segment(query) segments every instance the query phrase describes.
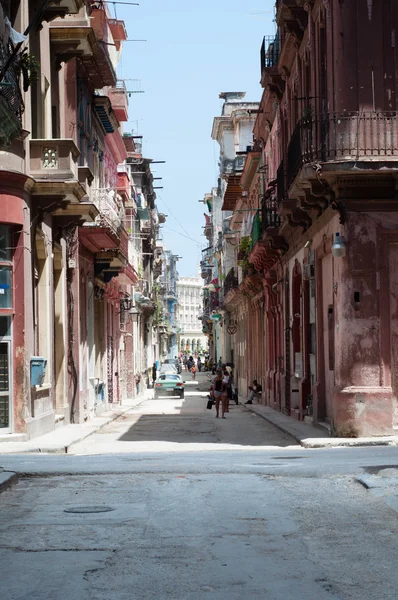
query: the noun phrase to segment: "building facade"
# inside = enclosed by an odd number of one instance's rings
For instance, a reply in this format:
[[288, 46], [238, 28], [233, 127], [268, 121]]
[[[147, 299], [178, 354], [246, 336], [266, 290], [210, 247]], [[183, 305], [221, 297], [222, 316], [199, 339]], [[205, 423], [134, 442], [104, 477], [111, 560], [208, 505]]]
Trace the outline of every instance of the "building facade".
[[[126, 32], [124, 22], [111, 17], [105, 3], [88, 0], [7, 0], [0, 2], [0, 202], [2, 207], [0, 221], [0, 435], [30, 438], [70, 422], [85, 422], [109, 407], [128, 401], [144, 390], [158, 342], [157, 334], [154, 330], [153, 269], [158, 222], [150, 163], [135, 146], [133, 137], [123, 133], [122, 124], [128, 120], [128, 98], [124, 82], [117, 79], [116, 69]], [[28, 30], [27, 38], [20, 33]]]
[[203, 311], [202, 288], [204, 283], [198, 274], [196, 277], [180, 277], [177, 283], [177, 295], [178, 299], [177, 320], [179, 332], [179, 352], [192, 354], [197, 352], [202, 354], [207, 352], [208, 344], [207, 338], [203, 333], [201, 323], [199, 319]]
[[221, 357], [222, 362], [235, 364], [235, 380], [240, 383], [242, 393], [246, 389], [247, 355], [244, 339], [238, 344], [235, 329], [238, 322], [243, 337], [248, 316], [246, 298], [242, 296], [239, 310], [233, 310], [228, 293], [239, 279], [243, 278], [244, 269], [241, 262], [237, 259], [241, 235], [236, 229], [238, 223], [244, 230], [251, 229], [252, 221], [251, 213], [242, 206], [233, 214], [235, 195], [241, 193], [240, 180], [244, 169], [247, 152], [253, 150], [253, 128], [259, 109], [259, 104], [255, 102], [245, 102], [245, 92], [226, 93], [219, 94], [224, 101], [221, 115], [213, 119], [212, 138], [218, 142], [220, 149], [218, 186], [203, 198], [209, 214], [205, 216], [206, 221], [204, 234], [208, 241], [208, 247], [202, 251], [201, 274], [205, 281], [204, 290], [203, 330], [209, 338], [209, 346], [212, 359], [217, 363]]
[[159, 359], [162, 361], [167, 358], [175, 358], [178, 354], [178, 337], [179, 333], [178, 318], [178, 285], [179, 275], [177, 269], [177, 264], [179, 257], [175, 255], [169, 250], [163, 249], [162, 257], [163, 263], [162, 274], [159, 279], [158, 294], [159, 306], [158, 329], [161, 340], [160, 354]]
[[263, 385], [262, 402], [296, 419], [306, 420], [338, 436], [389, 435], [398, 428], [398, 407], [396, 337], [398, 327], [396, 309], [396, 241], [398, 233], [396, 198], [398, 164], [397, 75], [395, 34], [398, 16], [391, 0], [383, 3], [315, 0], [304, 3], [288, 0], [276, 1], [277, 33], [272, 39], [264, 39], [261, 49], [261, 82], [263, 93], [254, 128], [254, 145], [248, 149], [242, 174], [229, 174], [222, 207], [232, 211], [230, 229], [236, 233], [235, 265], [225, 278], [223, 305], [233, 324], [231, 337], [241, 394], [246, 393], [248, 381], [256, 377]]

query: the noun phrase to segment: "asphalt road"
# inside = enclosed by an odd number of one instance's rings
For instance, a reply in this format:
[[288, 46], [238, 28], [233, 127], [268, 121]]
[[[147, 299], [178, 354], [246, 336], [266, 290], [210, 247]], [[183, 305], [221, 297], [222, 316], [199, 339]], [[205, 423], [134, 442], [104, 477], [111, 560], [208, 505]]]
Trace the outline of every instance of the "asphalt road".
[[398, 513], [382, 493], [373, 493], [357, 481], [358, 475], [386, 481], [394, 484], [398, 455], [396, 447], [308, 450], [241, 407], [232, 406], [226, 420], [214, 419], [214, 412], [206, 410], [203, 396], [193, 387], [182, 404], [179, 399], [149, 401], [75, 447], [73, 456], [0, 455], [0, 468], [19, 471], [21, 478], [17, 485], [0, 495], [0, 528], [1, 600], [159, 600], [163, 599], [182, 600], [396, 600], [398, 583], [396, 560], [398, 553]]

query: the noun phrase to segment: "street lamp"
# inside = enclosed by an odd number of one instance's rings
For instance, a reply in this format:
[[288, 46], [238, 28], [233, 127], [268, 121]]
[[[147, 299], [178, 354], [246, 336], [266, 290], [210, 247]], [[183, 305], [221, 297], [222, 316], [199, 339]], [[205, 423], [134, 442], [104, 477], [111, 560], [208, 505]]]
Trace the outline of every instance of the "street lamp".
[[130, 322], [134, 323], [138, 323], [138, 318], [139, 312], [137, 308], [133, 306], [129, 309], [129, 316]]

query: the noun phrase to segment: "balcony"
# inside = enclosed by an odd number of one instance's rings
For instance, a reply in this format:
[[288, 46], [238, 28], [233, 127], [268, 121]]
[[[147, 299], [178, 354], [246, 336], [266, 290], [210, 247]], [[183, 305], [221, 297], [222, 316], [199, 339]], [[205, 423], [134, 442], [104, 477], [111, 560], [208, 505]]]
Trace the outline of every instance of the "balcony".
[[117, 81], [116, 72], [116, 67], [118, 59], [118, 53], [115, 44], [110, 25], [110, 21], [106, 9], [102, 8], [93, 8], [91, 15], [91, 23], [98, 45], [98, 50], [96, 58], [97, 66], [101, 72], [104, 81], [104, 85], [114, 87]]
[[80, 153], [75, 143], [72, 139], [30, 139], [30, 170], [29, 174], [35, 181], [31, 193], [37, 197], [58, 197], [67, 203], [81, 203], [81, 201], [86, 194], [86, 189], [79, 180], [78, 167], [78, 158]]
[[[79, 229], [79, 237], [83, 245], [96, 255], [96, 268], [99, 274], [106, 270], [106, 277], [113, 277], [125, 274], [131, 281], [132, 277], [128, 274], [129, 260], [129, 240], [128, 235], [123, 226], [124, 212], [123, 206], [116, 201], [116, 191], [111, 189], [97, 189], [92, 191], [92, 202], [98, 211], [98, 215], [94, 223], [87, 224]], [[131, 264], [131, 270], [136, 278], [135, 264]]]
[[69, 15], [64, 19], [59, 19], [51, 23], [49, 28], [51, 45], [57, 58], [57, 66], [75, 57], [80, 58], [86, 69], [89, 78], [97, 90], [107, 86], [112, 87], [116, 85], [116, 66], [118, 58], [107, 15], [105, 10], [93, 9], [90, 18], [79, 15], [75, 17]]
[[205, 263], [210, 264], [213, 258], [214, 250], [213, 246], [210, 246], [202, 250], [202, 262]]
[[219, 293], [217, 292], [210, 292], [210, 294], [209, 307], [210, 311], [215, 311], [219, 309], [220, 304], [219, 297]]
[[47, 5], [42, 15], [42, 21], [51, 21], [54, 19], [59, 17], [62, 18], [69, 14], [77, 14], [87, 1], [85, 0], [50, 0]]
[[121, 43], [127, 39], [127, 34], [124, 21], [116, 19], [109, 19], [108, 22], [114, 41], [115, 45], [117, 51], [120, 51]]
[[251, 249], [248, 261], [253, 264], [258, 272], [264, 271], [268, 271], [287, 250], [288, 245], [283, 236], [278, 232], [281, 224], [280, 211], [280, 205], [275, 194], [275, 181], [269, 187], [262, 200], [261, 209], [257, 213], [254, 219], [252, 233], [252, 242]]
[[264, 197], [262, 201], [261, 216], [261, 234], [259, 240], [261, 237], [262, 233], [266, 232], [269, 229], [278, 229], [281, 224], [280, 216], [278, 210], [279, 205], [277, 199], [273, 196], [268, 197]]
[[124, 81], [118, 80], [115, 88], [108, 89], [108, 96], [111, 102], [112, 107], [119, 122], [124, 122], [128, 121], [128, 103], [127, 90]]
[[176, 291], [170, 288], [167, 288], [164, 293], [164, 298], [167, 300], [173, 301], [177, 301], [177, 295]]
[[221, 175], [226, 176], [230, 175], [232, 173], [238, 172], [242, 172], [244, 168], [246, 156], [240, 155], [233, 158], [235, 159], [223, 158], [220, 162], [220, 171]]
[[396, 112], [371, 112], [328, 113], [324, 117], [319, 116], [301, 120], [298, 124], [291, 138], [288, 149], [287, 184], [291, 185], [300, 170], [304, 165], [314, 163], [330, 163], [323, 166], [323, 170], [351, 171], [354, 166], [360, 163], [364, 169], [372, 170], [372, 164], [379, 169], [382, 162], [386, 169], [390, 163], [398, 163], [398, 116]]
[[125, 206], [126, 206], [130, 203], [131, 185], [130, 178], [128, 173], [125, 169], [126, 167], [122, 165], [118, 165], [117, 182], [117, 191], [122, 198], [124, 202]]
[[262, 80], [265, 72], [272, 73], [276, 72], [278, 62], [280, 54], [280, 41], [279, 32], [274, 36], [264, 36], [260, 52], [261, 80]]
[[[24, 105], [20, 85], [20, 77], [16, 65], [17, 58], [9, 67], [0, 86], [0, 147], [5, 147], [9, 146], [12, 140], [21, 134], [22, 130], [22, 115], [24, 111]], [[0, 36], [0, 70], [5, 66], [13, 49], [11, 43], [6, 43]]]
[[49, 29], [51, 48], [56, 57], [58, 67], [62, 62], [66, 62], [75, 57], [80, 57], [83, 61], [92, 60], [95, 53], [97, 44], [93, 30], [88, 17], [72, 17], [70, 16], [64, 19], [58, 19], [50, 24]]
[[116, 190], [107, 188], [92, 190], [92, 202], [97, 208], [100, 214], [97, 220], [97, 225], [100, 227], [106, 227], [113, 231], [114, 234], [118, 236], [121, 232], [124, 216], [124, 209], [121, 203], [119, 204], [116, 199]]
[[224, 297], [226, 297], [229, 292], [234, 289], [237, 289], [239, 285], [238, 278], [237, 276], [234, 268], [232, 268], [228, 273], [224, 281]]
[[287, 31], [293, 31], [299, 39], [308, 24], [308, 14], [305, 8], [305, 4], [313, 5], [315, 0], [309, 0], [306, 2], [303, 0], [277, 0], [276, 5], [276, 21], [278, 25], [285, 25]]

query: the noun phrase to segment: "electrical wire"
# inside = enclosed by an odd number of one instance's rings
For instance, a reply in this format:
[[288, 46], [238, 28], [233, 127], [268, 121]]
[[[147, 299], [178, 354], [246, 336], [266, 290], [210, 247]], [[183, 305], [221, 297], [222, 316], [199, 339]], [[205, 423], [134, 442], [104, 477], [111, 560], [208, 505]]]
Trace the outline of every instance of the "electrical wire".
[[188, 238], [192, 239], [189, 233], [185, 228], [179, 221], [175, 216], [171, 209], [170, 208], [166, 203], [164, 199], [162, 198], [160, 194], [157, 194], [157, 197], [162, 201], [166, 208], [170, 213], [177, 223], [185, 233], [188, 237]]
[[183, 234], [173, 229], [168, 226], [163, 226], [164, 228], [174, 232], [183, 237], [188, 239], [197, 245], [201, 248], [202, 248], [203, 244], [200, 243], [196, 240], [191, 237], [191, 236]]

